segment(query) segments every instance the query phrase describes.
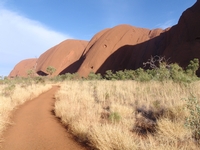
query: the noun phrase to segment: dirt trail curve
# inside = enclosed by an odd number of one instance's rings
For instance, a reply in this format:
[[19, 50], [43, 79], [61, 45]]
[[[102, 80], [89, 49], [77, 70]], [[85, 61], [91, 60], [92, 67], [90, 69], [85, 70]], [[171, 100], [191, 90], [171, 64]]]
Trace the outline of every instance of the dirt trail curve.
[[55, 92], [57, 91], [59, 87], [55, 86], [54, 87], [33, 100], [26, 103], [17, 110], [14, 115], [13, 118], [14, 125], [10, 126], [4, 135], [4, 141], [0, 150], [87, 150], [82, 146], [76, 142], [72, 139], [70, 134], [66, 132], [66, 130], [52, 114], [51, 112], [55, 101], [54, 96]]

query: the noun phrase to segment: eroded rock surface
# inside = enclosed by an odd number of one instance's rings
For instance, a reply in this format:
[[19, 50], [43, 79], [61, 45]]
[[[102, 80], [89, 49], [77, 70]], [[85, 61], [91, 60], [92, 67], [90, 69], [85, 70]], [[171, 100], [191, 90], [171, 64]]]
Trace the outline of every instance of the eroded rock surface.
[[50, 66], [54, 67], [56, 70], [53, 75], [57, 75], [66, 73], [67, 72], [74, 73], [79, 65], [75, 65], [68, 69], [65, 68], [67, 68], [71, 65], [77, 62], [81, 56], [84, 50], [88, 43], [87, 41], [79, 40], [66, 40], [61, 43], [53, 47], [42, 54], [38, 59], [37, 63], [36, 72], [40, 75], [46, 75], [49, 73], [47, 72], [46, 71], [47, 67]]
[[8, 77], [27, 77], [28, 75], [28, 71], [30, 70], [34, 70], [36, 66], [36, 63], [37, 59], [35, 58], [31, 58], [33, 59], [28, 59], [20, 61], [14, 68], [10, 73]]
[[[49, 66], [56, 68], [56, 72], [52, 75], [57, 75], [67, 73], [73, 73], [78, 72], [82, 76], [86, 77], [91, 72], [104, 74], [106, 70], [111, 70], [115, 71], [127, 69], [136, 69], [143, 66], [143, 63], [148, 61], [151, 56], [159, 55], [157, 56], [165, 57], [168, 62], [171, 63], [177, 62], [180, 66], [185, 67], [189, 64], [189, 61], [195, 58], [200, 58], [200, 0], [198, 0], [193, 6], [184, 11], [176, 25], [166, 29], [155, 29], [151, 30], [142, 28], [135, 27], [130, 25], [119, 25], [112, 28], [105, 29], [97, 33], [89, 42], [80, 40], [66, 40], [43, 53], [37, 61], [36, 68], [36, 72], [40, 75], [47, 75], [46, 68]], [[13, 76], [17, 75], [21, 76], [21, 72], [25, 72], [17, 69], [19, 71], [11, 72]], [[200, 76], [200, 70], [198, 70], [196, 75]]]

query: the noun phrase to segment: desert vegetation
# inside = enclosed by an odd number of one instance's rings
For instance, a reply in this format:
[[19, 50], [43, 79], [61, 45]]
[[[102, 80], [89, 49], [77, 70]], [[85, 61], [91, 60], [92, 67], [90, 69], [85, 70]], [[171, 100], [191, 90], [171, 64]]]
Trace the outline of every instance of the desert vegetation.
[[197, 144], [199, 137], [199, 119], [199, 109], [194, 109], [191, 107], [196, 107], [200, 105], [198, 104], [193, 105], [193, 99], [197, 100], [200, 95], [199, 89], [200, 83], [198, 81], [188, 84], [175, 83], [171, 81], [165, 82], [152, 81], [143, 83], [135, 81], [67, 81], [62, 84], [61, 89], [56, 96], [57, 100], [55, 104], [55, 113], [68, 128], [71, 133], [77, 137], [80, 141], [84, 142], [97, 149], [107, 150], [114, 149], [145, 149], [197, 149]]
[[28, 78], [0, 79], [0, 99], [0, 113], [1, 117], [0, 136], [8, 125], [12, 123], [10, 118], [15, 109], [26, 101], [32, 99], [45, 90], [49, 89], [54, 82], [61, 87], [56, 96], [56, 100], [54, 110], [55, 115], [57, 116], [70, 133], [74, 135], [78, 141], [85, 143], [94, 149], [105, 150], [113, 150], [117, 149], [130, 150], [136, 149], [141, 150], [151, 149], [154, 150], [166, 149], [175, 150], [181, 149], [185, 150], [192, 149], [199, 149], [200, 139], [200, 130], [199, 126], [200, 120], [200, 106], [199, 102], [200, 92], [200, 82], [195, 73], [199, 67], [199, 59], [191, 60], [189, 64], [186, 68], [182, 68], [177, 64], [168, 64], [165, 59], [159, 58], [152, 58], [143, 65], [149, 65], [149, 69], [126, 70], [113, 72], [109, 70], [102, 75], [91, 72], [87, 78], [80, 77], [77, 73], [72, 74], [68, 73], [63, 75], [51, 77], [32, 76], [31, 70]]
[[54, 67], [50, 66], [49, 66], [46, 68], [47, 73], [49, 73], [50, 77], [56, 70]]
[[175, 150], [182, 149], [198, 149], [200, 136], [199, 122], [200, 111], [199, 98], [200, 94], [199, 89], [200, 84], [195, 74], [198, 67], [198, 59], [193, 59], [185, 70], [177, 65], [179, 64], [168, 64], [162, 61], [158, 63], [158, 67], [153, 68], [149, 70], [139, 69], [134, 71], [132, 70], [119, 71], [114, 73], [108, 70], [104, 76], [97, 74], [91, 73], [87, 79], [79, 80], [68, 80], [68, 78], [62, 78], [67, 80], [62, 82], [60, 91], [56, 94], [55, 114], [74, 136], [80, 141], [86, 143], [95, 149], [104, 150], [120, 149], [129, 150], [135, 149], [142, 150], [150, 149], [154, 150], [167, 149], [171, 149]]
[[135, 70], [126, 70], [128, 69], [116, 71], [108, 70], [103, 74], [91, 72], [86, 78], [82, 77], [80, 77], [78, 73], [68, 73], [61, 75], [56, 76], [51, 78], [51, 81], [58, 82], [62, 82], [66, 80], [118, 80], [133, 80], [142, 82], [153, 81], [162, 81], [160, 82], [167, 81], [171, 81], [179, 83], [189, 83], [198, 80], [197, 76], [195, 74], [199, 67], [199, 61], [198, 59], [194, 59], [190, 61], [190, 62], [186, 68], [182, 68], [176, 63], [168, 63], [167, 60], [163, 59], [163, 57], [159, 57], [158, 56], [150, 58], [145, 64], [144, 62], [144, 68], [147, 67], [148, 69], [139, 68]]
[[17, 108], [25, 102], [29, 100], [31, 100], [36, 97], [43, 92], [51, 88], [51, 84], [46, 84], [37, 78], [36, 78], [33, 80], [29, 78], [23, 78], [9, 79], [5, 78], [4, 80], [3, 77], [0, 81], [0, 140], [3, 140], [2, 137], [3, 132], [5, 131], [8, 125], [12, 124], [12, 119], [11, 121], [12, 115]]

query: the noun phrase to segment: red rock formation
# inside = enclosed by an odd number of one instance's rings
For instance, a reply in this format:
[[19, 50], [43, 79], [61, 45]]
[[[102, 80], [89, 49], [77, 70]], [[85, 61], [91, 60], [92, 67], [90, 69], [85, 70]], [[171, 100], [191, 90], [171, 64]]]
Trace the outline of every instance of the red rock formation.
[[[198, 0], [192, 7], [183, 12], [182, 16], [181, 16], [177, 25], [171, 28], [167, 34], [166, 32], [165, 39], [166, 45], [167, 45], [163, 52], [163, 55], [169, 58], [173, 62], [177, 62], [182, 66], [184, 67], [188, 65], [189, 61], [194, 58], [199, 58], [200, 60], [200, 1]], [[196, 75], [200, 76], [200, 70], [198, 70]]]
[[27, 77], [28, 75], [28, 71], [30, 70], [34, 70], [35, 68], [36, 63], [37, 59], [33, 58], [34, 59], [28, 59], [20, 61], [14, 68], [10, 73], [8, 77], [12, 78], [13, 77]]
[[[135, 50], [131, 48], [134, 45], [139, 45], [155, 37], [164, 31], [160, 29], [150, 30], [141, 28], [137, 28], [129, 25], [120, 25], [110, 29], [106, 30], [98, 39], [94, 44], [90, 44], [93, 46], [87, 51], [88, 52], [84, 55], [85, 59], [79, 69], [78, 72], [81, 76], [86, 76], [91, 72], [96, 72], [103, 73], [107, 70], [114, 70], [114, 71], [122, 69], [131, 69], [135, 67], [133, 65], [131, 68], [131, 62], [127, 62], [131, 60], [134, 62], [138, 61], [140, 57], [134, 58], [134, 53], [136, 53], [140, 52], [142, 47], [138, 46]], [[147, 48], [147, 45], [144, 47]]]
[[77, 40], [66, 40], [61, 43], [48, 50], [44, 53], [38, 58], [36, 70], [39, 75], [45, 75], [49, 74], [46, 71], [47, 67], [50, 66], [54, 67], [56, 70], [56, 72], [52, 75], [57, 75], [67, 73], [65, 72], [69, 72], [72, 73], [76, 71], [78, 66], [76, 65], [67, 70], [65, 69], [67, 68], [71, 65], [77, 62], [81, 56], [85, 48], [88, 43], [87, 41]]
[[[146, 62], [152, 56], [158, 55], [159, 56], [163, 56], [171, 62], [171, 63], [176, 62], [183, 67], [187, 66], [191, 59], [196, 58], [200, 58], [200, 0], [198, 0], [193, 6], [185, 11], [180, 18], [178, 24], [170, 28], [164, 30], [160, 29], [156, 29], [152, 30], [134, 27], [129, 25], [119, 25], [115, 27], [108, 29], [103, 30], [95, 35], [90, 41], [91, 42], [76, 40], [67, 40], [50, 49], [41, 55], [37, 62], [37, 66], [36, 70], [39, 75], [47, 75], [46, 69], [48, 66], [52, 66], [56, 68], [56, 72], [53, 74], [56, 75], [63, 74], [68, 72], [72, 73], [77, 72], [82, 76], [87, 76], [90, 72], [99, 73], [105, 73], [105, 71], [110, 70], [116, 71], [120, 70], [129, 69], [136, 69], [143, 66], [143, 62]], [[200, 76], [200, 70], [198, 70], [196, 75]]]
[[105, 29], [99, 32], [93, 36], [93, 37], [89, 42], [87, 46], [84, 51], [83, 55], [85, 55], [88, 51], [88, 50], [92, 48], [93, 46], [99, 39], [103, 34], [109, 30], [109, 28]]
[[[87, 53], [83, 56], [84, 60], [77, 72], [82, 76], [87, 76], [91, 72], [99, 73], [103, 73], [107, 70], [112, 70], [114, 71], [128, 69], [136, 69], [143, 66], [143, 62], [146, 62], [152, 56], [158, 55], [163, 56], [171, 62], [171, 63], [176, 62], [183, 67], [187, 66], [190, 60], [194, 58], [200, 58], [200, 1], [198, 0], [193, 6], [185, 11], [182, 15], [177, 25], [173, 26], [172, 28], [168, 28], [164, 30], [159, 29], [151, 30], [139, 28], [127, 25], [120, 25], [108, 30], [102, 34], [100, 38], [93, 43], [91, 48], [87, 50]], [[196, 75], [200, 76], [200, 70], [198, 70]]]

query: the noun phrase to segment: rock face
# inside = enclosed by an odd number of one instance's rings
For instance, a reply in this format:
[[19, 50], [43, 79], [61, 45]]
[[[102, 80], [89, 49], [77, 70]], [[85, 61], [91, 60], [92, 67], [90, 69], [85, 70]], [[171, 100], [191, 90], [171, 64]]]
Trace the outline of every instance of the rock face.
[[[144, 50], [150, 46], [152, 50], [154, 45], [151, 45], [153, 46], [147, 44], [143, 45], [141, 44], [152, 39], [164, 31], [160, 29], [150, 30], [141, 28], [137, 28], [129, 25], [120, 25], [110, 29], [109, 29], [103, 32], [95, 42], [91, 41], [88, 44], [92, 45], [84, 56], [84, 60], [79, 69], [78, 72], [81, 76], [86, 76], [91, 72], [103, 73], [108, 70], [114, 70], [114, 71], [126, 69], [132, 69], [136, 68], [137, 62], [141, 60], [143, 56], [138, 56]], [[93, 42], [93, 44], [89, 44], [92, 42]], [[135, 48], [132, 46], [136, 46]]]
[[[50, 66], [54, 67], [56, 70], [53, 75], [57, 75], [67, 73], [65, 72], [75, 73], [79, 66], [77, 63], [83, 52], [85, 48], [88, 43], [87, 41], [77, 40], [66, 40], [61, 43], [48, 50], [39, 57], [37, 63], [36, 72], [40, 75], [45, 75], [49, 74], [46, 71], [47, 67]], [[70, 65], [74, 64], [73, 65], [73, 66]]]
[[[180, 66], [184, 67], [188, 65], [190, 60], [194, 58], [200, 58], [200, 1], [198, 0], [193, 6], [185, 11], [180, 18], [178, 24], [172, 27], [165, 30], [159, 29], [151, 30], [139, 28], [127, 25], [120, 25], [108, 30], [101, 35], [83, 57], [84, 61], [78, 70], [78, 73], [82, 76], [87, 76], [90, 72], [101, 73], [103, 74], [106, 70], [112, 70], [114, 71], [128, 69], [136, 69], [143, 66], [143, 62], [146, 62], [152, 56], [159, 55], [157, 56], [165, 57], [171, 63], [177, 62]], [[198, 70], [196, 75], [200, 76], [200, 70]]]
[[12, 78], [13, 77], [27, 77], [28, 75], [28, 71], [30, 70], [34, 70], [36, 66], [35, 67], [37, 59], [33, 58], [34, 59], [28, 59], [20, 61], [14, 68], [10, 73], [8, 77]]
[[[49, 65], [57, 69], [54, 75], [57, 75], [67, 73], [73, 73], [78, 72], [82, 76], [86, 77], [91, 72], [104, 74], [106, 70], [111, 70], [115, 71], [127, 69], [136, 69], [143, 66], [143, 62], [147, 62], [150, 57], [157, 55], [166, 58], [170, 64], [176, 62], [182, 67], [186, 67], [191, 59], [198, 58], [200, 59], [200, 0], [198, 0], [192, 7], [183, 12], [183, 13], [179, 20], [178, 24], [170, 28], [164, 30], [160, 29], [148, 30], [150, 29], [139, 28], [129, 25], [119, 25], [115, 27], [103, 30], [96, 34], [89, 42], [78, 40], [67, 40], [48, 50], [40, 56], [38, 60], [37, 59], [36, 72], [40, 75], [47, 75], [46, 69]], [[196, 73], [200, 77], [200, 68]], [[13, 76], [20, 75], [19, 73], [15, 74], [11, 72]]]
[[[165, 49], [163, 51], [163, 55], [172, 59], [169, 59], [173, 62], [178, 62], [181, 66], [186, 67], [184, 66], [188, 65], [189, 61], [194, 58], [199, 58], [200, 60], [200, 1], [198, 0], [193, 6], [185, 11], [180, 18], [178, 24], [170, 29], [166, 34], [164, 37], [163, 43], [166, 43]], [[196, 75], [200, 76], [200, 70], [198, 70]]]

